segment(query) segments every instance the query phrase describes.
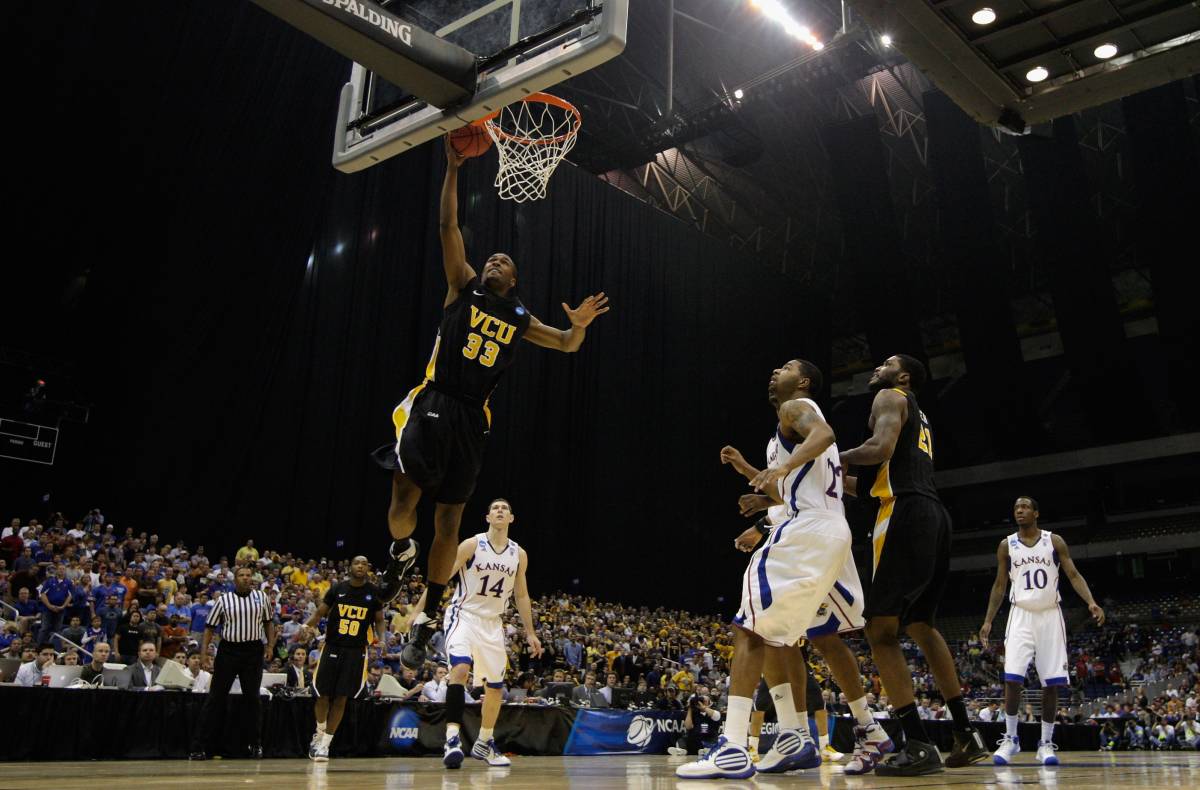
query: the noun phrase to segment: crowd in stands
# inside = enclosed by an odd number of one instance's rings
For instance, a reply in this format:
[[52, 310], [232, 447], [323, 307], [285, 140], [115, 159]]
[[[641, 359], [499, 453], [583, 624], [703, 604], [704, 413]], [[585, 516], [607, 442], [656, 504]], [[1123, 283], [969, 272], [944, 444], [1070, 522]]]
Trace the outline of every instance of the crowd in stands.
[[[84, 666], [87, 678], [96, 678], [106, 661], [128, 666], [122, 683], [130, 688], [154, 688], [155, 668], [176, 660], [203, 690], [213, 657], [198, 653], [212, 601], [233, 589], [233, 568], [247, 564], [274, 607], [279, 628], [265, 670], [285, 674], [287, 687], [306, 688], [320, 653], [320, 638], [307, 641], [302, 627], [331, 585], [347, 576], [349, 560], [311, 559], [259, 548], [250, 539], [232, 556], [209, 557], [205, 546], [161, 542], [158, 535], [115, 526], [97, 508], [73, 523], [57, 513], [46, 521], [13, 519], [0, 535], [0, 655], [23, 661], [16, 681], [35, 686], [48, 662]], [[734, 641], [727, 618], [607, 603], [579, 595], [557, 593], [534, 599], [534, 616], [545, 653], [531, 657], [515, 611], [505, 617], [509, 651], [508, 701], [567, 699], [577, 705], [683, 708], [703, 697], [718, 711], [723, 705]], [[1196, 746], [1197, 649], [1195, 632], [1128, 626], [1086, 630], [1071, 639], [1072, 679], [1077, 688], [1095, 693], [1138, 683], [1170, 680], [1171, 689], [1156, 699], [1111, 714], [1139, 722], [1146, 744]], [[420, 673], [401, 667], [400, 655], [424, 581], [415, 574], [386, 613], [387, 629], [369, 649], [370, 672], [363, 696], [373, 694], [385, 674], [394, 677], [409, 699], [440, 701], [445, 695], [445, 669], [432, 660]], [[984, 721], [999, 717], [996, 702], [1002, 695], [1002, 640], [985, 646], [975, 638], [953, 646], [971, 712]], [[948, 718], [930, 670], [913, 643], [904, 642], [923, 718]], [[890, 705], [864, 640], [851, 638], [869, 705], [881, 718], [890, 715]], [[818, 654], [811, 653], [810, 664], [832, 711], [846, 711], [846, 700]], [[1138, 726], [1121, 728], [1111, 748], [1137, 748]], [[1128, 681], [1121, 673], [1120, 661], [1137, 659]], [[439, 633], [431, 644], [444, 657], [444, 641]]]

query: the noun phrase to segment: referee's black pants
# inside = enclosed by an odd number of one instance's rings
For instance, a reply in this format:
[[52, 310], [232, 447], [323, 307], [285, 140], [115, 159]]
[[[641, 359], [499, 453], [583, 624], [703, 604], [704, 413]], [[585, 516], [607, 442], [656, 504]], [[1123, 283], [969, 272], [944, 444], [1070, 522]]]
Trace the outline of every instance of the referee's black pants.
[[260, 701], [259, 694], [263, 672], [264, 643], [256, 640], [243, 642], [223, 641], [219, 643], [207, 700], [203, 707], [192, 747], [192, 752], [207, 752], [211, 733], [224, 731], [221, 726], [234, 678], [240, 679], [243, 701], [251, 728], [250, 745], [257, 746], [261, 743], [259, 730], [260, 716]]

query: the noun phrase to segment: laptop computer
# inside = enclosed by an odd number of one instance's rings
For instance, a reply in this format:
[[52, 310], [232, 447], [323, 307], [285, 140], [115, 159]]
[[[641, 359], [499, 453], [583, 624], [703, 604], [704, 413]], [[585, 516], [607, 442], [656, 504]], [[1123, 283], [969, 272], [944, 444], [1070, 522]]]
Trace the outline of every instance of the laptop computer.
[[194, 680], [179, 664], [173, 661], [166, 661], [160, 669], [155, 683], [166, 689], [175, 689], [180, 690], [192, 688]]
[[50, 687], [57, 688], [63, 688], [69, 686], [80, 677], [83, 667], [78, 665], [74, 666], [69, 666], [51, 665], [48, 669], [47, 673], [50, 677]]

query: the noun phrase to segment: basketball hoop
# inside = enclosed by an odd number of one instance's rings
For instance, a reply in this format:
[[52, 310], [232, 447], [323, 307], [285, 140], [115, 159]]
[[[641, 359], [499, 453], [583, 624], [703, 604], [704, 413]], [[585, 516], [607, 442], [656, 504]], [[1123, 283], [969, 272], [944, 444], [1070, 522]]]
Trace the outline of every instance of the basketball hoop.
[[537, 92], [507, 106], [483, 122], [499, 153], [499, 168], [495, 181], [500, 197], [518, 202], [540, 199], [545, 196], [548, 182], [555, 169], [575, 143], [581, 124], [581, 114], [571, 103], [550, 94]]

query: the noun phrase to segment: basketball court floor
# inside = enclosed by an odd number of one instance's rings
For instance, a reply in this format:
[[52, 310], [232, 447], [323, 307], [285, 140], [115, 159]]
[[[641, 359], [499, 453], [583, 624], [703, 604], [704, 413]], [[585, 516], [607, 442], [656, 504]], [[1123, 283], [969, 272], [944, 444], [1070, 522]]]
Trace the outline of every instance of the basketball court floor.
[[468, 760], [462, 769], [447, 772], [436, 758], [340, 759], [321, 766], [305, 760], [216, 760], [200, 763], [181, 761], [6, 763], [0, 775], [1, 788], [55, 788], [59, 790], [92, 790], [97, 784], [151, 788], [248, 788], [302, 790], [439, 788], [446, 790], [495, 787], [510, 790], [556, 790], [560, 788], [634, 788], [640, 790], [720, 790], [819, 787], [833, 790], [906, 787], [1007, 788], [1035, 787], [1086, 790], [1105, 788], [1200, 787], [1200, 753], [1063, 753], [1064, 764], [1056, 768], [1037, 767], [1031, 755], [1021, 755], [1016, 766], [1001, 768], [985, 764], [920, 778], [846, 777], [836, 766], [744, 781], [684, 781], [674, 778], [674, 768], [686, 758], [658, 756], [546, 757], [515, 757], [512, 769], [491, 769]]

